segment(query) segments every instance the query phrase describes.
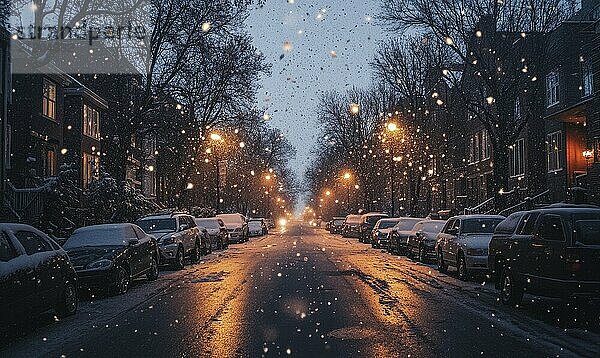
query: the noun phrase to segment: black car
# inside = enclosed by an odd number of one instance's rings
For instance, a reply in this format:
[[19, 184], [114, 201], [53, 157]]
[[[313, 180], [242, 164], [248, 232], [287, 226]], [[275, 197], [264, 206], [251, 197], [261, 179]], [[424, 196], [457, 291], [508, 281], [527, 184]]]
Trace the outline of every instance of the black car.
[[335, 234], [340, 234], [344, 225], [345, 217], [333, 217], [330, 223], [329, 229], [330, 233]]
[[367, 243], [371, 243], [370, 241], [372, 232], [375, 225], [379, 220], [384, 219], [390, 217], [386, 214], [382, 213], [369, 213], [362, 215], [360, 222], [359, 231], [360, 233], [359, 242]]
[[0, 323], [12, 323], [23, 317], [33, 317], [40, 313], [53, 309], [62, 317], [74, 314], [78, 306], [77, 283], [77, 275], [66, 252], [54, 241], [45, 234], [30, 226], [21, 224], [0, 224]]
[[145, 275], [148, 280], [156, 280], [158, 276], [159, 255], [156, 240], [134, 224], [106, 224], [86, 227], [75, 230], [64, 246], [72, 261], [82, 287], [106, 289], [112, 294], [122, 294], [127, 292], [132, 279]]
[[520, 302], [525, 292], [543, 296], [562, 298], [577, 296], [600, 298], [600, 208], [580, 207], [551, 207], [512, 214], [499, 224], [489, 245], [489, 266], [494, 277], [501, 301], [506, 304], [514, 305]]
[[446, 223], [444, 220], [426, 220], [417, 223], [413, 228], [407, 240], [407, 255], [410, 257], [417, 257], [420, 262], [425, 262], [429, 259], [434, 259], [436, 255], [435, 251], [435, 247], [437, 236], [441, 231]]

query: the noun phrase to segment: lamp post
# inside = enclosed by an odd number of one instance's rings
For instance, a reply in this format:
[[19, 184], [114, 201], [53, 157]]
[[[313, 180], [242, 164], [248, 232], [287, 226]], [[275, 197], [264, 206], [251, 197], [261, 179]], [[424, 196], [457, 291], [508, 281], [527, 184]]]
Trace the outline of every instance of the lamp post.
[[346, 201], [347, 207], [347, 212], [349, 215], [350, 211], [350, 180], [352, 176], [351, 175], [348, 171], [343, 174], [343, 178], [346, 182], [347, 196], [347, 203]]
[[[395, 143], [391, 144], [390, 152], [392, 156], [392, 162], [390, 168], [390, 176], [391, 184], [390, 182], [391, 206], [391, 217], [395, 216], [395, 173], [396, 169], [395, 164], [397, 160], [395, 154]], [[398, 125], [393, 122], [389, 122], [386, 126], [387, 131], [393, 135], [398, 129]]]
[[[220, 213], [220, 176], [219, 159], [215, 152], [216, 174], [216, 203], [215, 207], [216, 211], [216, 215]], [[210, 138], [213, 142], [218, 143], [223, 141], [223, 139], [221, 135], [217, 133], [212, 133], [211, 135], [210, 133]]]

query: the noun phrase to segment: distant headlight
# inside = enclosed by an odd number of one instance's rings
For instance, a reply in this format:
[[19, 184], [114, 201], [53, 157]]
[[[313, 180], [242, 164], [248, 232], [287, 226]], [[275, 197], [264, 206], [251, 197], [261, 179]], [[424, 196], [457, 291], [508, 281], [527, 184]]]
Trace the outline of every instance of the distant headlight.
[[161, 241], [161, 244], [166, 245], [173, 244], [175, 241], [173, 237], [174, 236], [166, 236], [168, 237], [164, 237]]
[[479, 248], [477, 249], [473, 248], [471, 249], [467, 249], [467, 255], [470, 256], [487, 256], [488, 254], [488, 249], [484, 248]]
[[113, 262], [112, 260], [106, 259], [100, 259], [102, 260], [98, 260], [87, 265], [86, 269], [99, 269], [108, 268], [112, 266]]

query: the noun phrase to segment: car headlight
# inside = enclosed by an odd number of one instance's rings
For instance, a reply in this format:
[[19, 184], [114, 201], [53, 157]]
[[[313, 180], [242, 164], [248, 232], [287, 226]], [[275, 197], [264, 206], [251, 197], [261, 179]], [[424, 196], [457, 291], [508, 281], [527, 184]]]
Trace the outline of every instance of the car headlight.
[[166, 236], [168, 237], [164, 237], [161, 241], [161, 244], [166, 245], [173, 244], [175, 241], [173, 236]]
[[87, 265], [87, 269], [102, 269], [111, 267], [113, 263], [113, 261], [108, 259], [101, 259], [96, 261], [95, 261]]
[[484, 256], [488, 255], [488, 249], [484, 248], [469, 248], [471, 249], [467, 249], [467, 255], [472, 256]]

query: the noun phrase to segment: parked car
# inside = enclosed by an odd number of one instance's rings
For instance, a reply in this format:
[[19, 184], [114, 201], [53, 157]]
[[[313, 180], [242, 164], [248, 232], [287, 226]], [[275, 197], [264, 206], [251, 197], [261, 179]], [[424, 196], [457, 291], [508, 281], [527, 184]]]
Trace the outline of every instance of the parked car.
[[210, 218], [196, 218], [195, 221], [197, 226], [206, 230], [211, 244], [211, 247], [215, 247], [217, 249], [223, 249], [227, 247], [229, 242], [228, 237], [228, 233], [226, 227], [224, 223], [221, 219], [214, 217]]
[[398, 218], [387, 218], [378, 220], [373, 229], [371, 234], [371, 238], [367, 241], [371, 243], [373, 248], [382, 248], [381, 243], [386, 240], [392, 228], [397, 224], [400, 219]]
[[446, 272], [449, 265], [457, 268], [459, 278], [466, 281], [474, 271], [487, 272], [488, 268], [488, 247], [496, 226], [505, 219], [503, 216], [493, 215], [463, 215], [450, 218], [437, 238], [436, 242], [435, 251], [437, 256], [438, 268], [439, 272]]
[[390, 231], [388, 235], [387, 240], [383, 241], [383, 237], [380, 241], [380, 246], [386, 248], [391, 253], [401, 255], [406, 253], [407, 240], [412, 231], [413, 227], [419, 222], [425, 220], [422, 218], [402, 217], [394, 227]]
[[21, 224], [0, 224], [0, 323], [7, 324], [34, 317], [43, 312], [53, 309], [61, 317], [75, 314], [78, 307], [77, 282], [77, 275], [66, 252], [54, 241], [44, 233], [30, 226]]
[[169, 214], [155, 214], [144, 217], [135, 222], [140, 227], [147, 233], [155, 237], [158, 243], [160, 255], [160, 262], [174, 266], [177, 269], [183, 269], [185, 258], [190, 258], [192, 262], [197, 262], [202, 254], [206, 254], [211, 252], [211, 246], [209, 240], [201, 231], [196, 224], [193, 217], [187, 214], [181, 213], [173, 213]]
[[350, 215], [346, 216], [342, 230], [342, 237], [349, 237], [360, 238], [360, 227], [362, 215]]
[[268, 233], [268, 229], [266, 223], [265, 225], [264, 219], [258, 218], [260, 219], [250, 219], [248, 222], [248, 233], [249, 237], [266, 235]]
[[389, 216], [383, 213], [376, 213], [368, 213], [361, 216], [361, 220], [359, 228], [360, 235], [359, 238], [359, 242], [370, 243], [371, 234], [376, 223], [381, 219], [388, 218]]
[[156, 239], [147, 234], [137, 225], [127, 224], [109, 224], [97, 225], [80, 228], [74, 231], [65, 244], [64, 248], [71, 259], [79, 280], [80, 286], [88, 288], [96, 288], [107, 289], [110, 294], [122, 294], [127, 292], [133, 279], [145, 275], [148, 280], [156, 280], [158, 276], [159, 254]]
[[331, 221], [330, 227], [329, 229], [331, 234], [341, 234], [344, 225], [345, 219], [345, 217], [333, 217]]
[[265, 220], [265, 221], [267, 225], [268, 229], [272, 229], [276, 227], [275, 222], [273, 219], [268, 218], [266, 219]]
[[520, 303], [524, 292], [548, 297], [565, 298], [580, 296], [600, 299], [600, 208], [551, 206], [547, 208], [518, 213], [511, 215], [497, 227], [489, 246], [489, 265], [492, 272], [503, 303], [513, 305]]
[[248, 240], [248, 227], [246, 219], [243, 215], [235, 213], [237, 214], [221, 214], [217, 215], [224, 223], [228, 231], [230, 243], [232, 242], [236, 242], [240, 243]]
[[443, 228], [446, 222], [445, 220], [426, 220], [416, 223], [407, 239], [407, 255], [411, 257], [416, 256], [420, 262], [425, 262], [429, 259], [435, 259], [435, 245], [437, 236]]

